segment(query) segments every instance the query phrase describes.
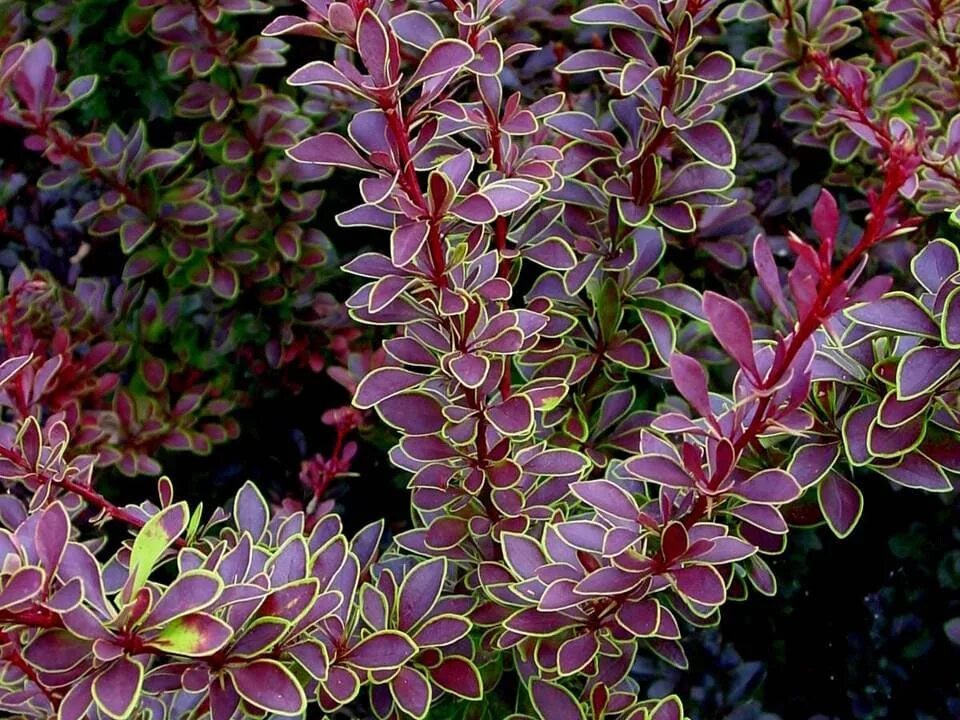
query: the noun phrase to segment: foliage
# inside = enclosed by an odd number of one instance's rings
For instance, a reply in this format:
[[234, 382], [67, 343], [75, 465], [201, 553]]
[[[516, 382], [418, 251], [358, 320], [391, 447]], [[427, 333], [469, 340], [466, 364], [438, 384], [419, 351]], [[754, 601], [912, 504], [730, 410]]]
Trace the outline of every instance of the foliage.
[[[269, 10], [263, 3], [142, 3], [133, 3], [114, 32], [132, 39], [149, 35], [152, 49], [165, 55], [167, 85], [176, 89], [171, 106], [179, 129], [171, 145], [150, 146], [148, 130], [164, 131], [164, 123], [136, 120], [128, 129], [112, 124], [103, 131], [75, 132], [71, 125], [72, 113], [96, 96], [97, 78], [93, 74], [60, 79], [52, 38], [14, 42], [3, 48], [0, 123], [21, 129], [26, 149], [42, 154], [51, 165], [36, 181], [41, 194], [72, 197], [81, 192], [89, 199], [73, 208], [70, 224], [87, 232], [70, 263], [102, 253], [106, 243], [116, 244], [126, 257], [113, 309], [88, 308], [101, 315], [102, 336], [84, 338], [73, 352], [87, 352], [95, 341], [129, 343], [136, 351], [116, 359], [114, 377], [88, 377], [89, 383], [118, 384], [119, 399], [101, 398], [121, 419], [122, 431], [98, 446], [101, 465], [117, 463], [126, 475], [158, 474], [161, 465], [152, 457], [159, 448], [207, 453], [211, 445], [236, 437], [236, 426], [197, 425], [204, 403], [214, 403], [210, 415], [221, 415], [246, 401], [239, 365], [255, 375], [283, 367], [286, 388], [296, 390], [298, 374], [319, 372], [332, 362], [345, 361], [358, 335], [333, 297], [321, 291], [336, 264], [336, 254], [324, 233], [312, 225], [324, 192], [312, 187], [326, 172], [294, 163], [283, 152], [313, 126], [297, 99], [256, 81], [258, 70], [283, 65], [284, 42], [251, 33], [247, 38], [234, 18]], [[51, 354], [44, 345], [25, 346], [28, 336], [37, 344], [58, 321], [57, 313], [34, 306], [10, 320], [24, 340], [5, 349], [6, 356], [29, 352], [41, 363]], [[91, 31], [83, 25], [95, 13], [89, 4], [70, 9], [69, 5], [31, 13], [49, 36], [66, 27], [71, 37]], [[76, 271], [41, 280], [56, 295], [70, 294], [55, 281], [76, 283]], [[20, 36], [29, 33], [31, 11], [16, 2], [5, 9], [21, 18]], [[28, 218], [23, 217], [7, 231], [27, 242]], [[28, 271], [14, 267], [10, 285], [17, 285]], [[102, 313], [111, 312], [128, 326], [120, 330]], [[49, 245], [28, 243], [23, 259]], [[95, 404], [78, 408], [77, 413], [97, 413], [105, 408]], [[38, 398], [46, 415], [61, 411]], [[78, 451], [92, 448], [79, 436]], [[93, 302], [102, 303], [105, 289], [100, 288]], [[151, 350], [141, 353], [137, 343], [147, 343]], [[187, 407], [175, 407], [184, 396]]]
[[[166, 55], [168, 75], [188, 78], [175, 112], [200, 121], [194, 134], [151, 149], [142, 124], [76, 135], [67, 123], [71, 108], [93, 92], [93, 78], [59, 79], [50, 40], [12, 42], [0, 61], [0, 119], [23, 130], [26, 146], [52, 162], [44, 187], [84, 180], [100, 191], [73, 218], [94, 236], [114, 238], [127, 256], [121, 284], [108, 303], [105, 283], [55, 289], [53, 277], [16, 271], [7, 301], [0, 475], [12, 490], [4, 497], [0, 605], [6, 706], [64, 718], [298, 716], [310, 701], [332, 714], [363, 695], [380, 718], [508, 716], [515, 720], [682, 720], [679, 698], [644, 699], [634, 668], [645, 654], [685, 670], [684, 630], [717, 625], [725, 602], [777, 592], [770, 558], [785, 551], [789, 527], [825, 524], [841, 539], [852, 533], [863, 512], [865, 485], [884, 478], [899, 487], [949, 494], [959, 471], [960, 259], [954, 240], [959, 188], [955, 3], [883, 2], [868, 17], [842, 2], [681, 0], [586, 4], [561, 21], [554, 3], [446, 0], [440, 5], [306, 0], [307, 15], [279, 15], [257, 36], [240, 42], [228, 15], [269, 11], [255, 1], [140, 2], [126, 19], [129, 32], [149, 32]], [[329, 373], [352, 392], [354, 409], [328, 410], [321, 420], [337, 431], [333, 452], [305, 461], [300, 474], [308, 499], [272, 508], [252, 483], [241, 488], [230, 510], [189, 510], [162, 478], [158, 500], [119, 507], [91, 485], [96, 462], [158, 473], [152, 454], [161, 447], [196, 451], [236, 433], [221, 417], [235, 385], [220, 363], [250, 357], [260, 343], [273, 369], [300, 363], [319, 370], [330, 347], [344, 366]], [[371, 413], [400, 436], [388, 456], [410, 488], [411, 519], [393, 538], [377, 522], [348, 538], [326, 492], [358, 454], [347, 438]], [[359, 179], [337, 225], [389, 243], [387, 252], [361, 251], [342, 267], [362, 282], [345, 303], [353, 321], [384, 333], [381, 355], [349, 352], [359, 334], [318, 289], [332, 254], [314, 219], [320, 194], [299, 186], [328, 176]], [[322, 55], [291, 73], [292, 95], [254, 82], [258, 68], [280, 65], [287, 46], [278, 36], [307, 36]], [[113, 519], [133, 530], [117, 544], [88, 539], [90, 529]], [[834, 165], [820, 178], [790, 146], [829, 151]], [[876, 264], [911, 255], [910, 274], [881, 275]], [[124, 429], [132, 444], [97, 434], [112, 423]], [[794, 129], [760, 130], [772, 114]], [[750, 27], [767, 22], [767, 46]], [[182, 341], [182, 317], [197, 317]]]

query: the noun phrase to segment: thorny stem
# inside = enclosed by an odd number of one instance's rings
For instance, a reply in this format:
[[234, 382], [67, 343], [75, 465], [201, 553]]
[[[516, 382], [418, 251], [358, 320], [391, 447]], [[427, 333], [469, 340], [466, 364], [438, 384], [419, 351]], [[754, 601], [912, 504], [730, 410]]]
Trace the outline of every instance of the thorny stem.
[[[824, 82], [838, 92], [849, 109], [856, 113], [858, 120], [875, 134], [883, 149], [887, 151], [897, 143], [897, 139], [893, 137], [886, 123], [877, 122], [869, 115], [863, 98], [855, 95], [853, 91], [838, 75], [832, 61], [824, 54], [820, 52], [810, 52], [808, 56], [815, 66]], [[953, 184], [956, 188], [960, 189], [960, 177], [949, 172], [941, 165], [924, 157], [923, 152], [918, 152], [917, 156], [923, 166], [933, 171]]]
[[[433, 279], [440, 290], [448, 286], [445, 270], [445, 259], [440, 232], [440, 218], [434, 216], [421, 189], [412, 158], [408, 136], [409, 130], [399, 106], [399, 100], [395, 98], [392, 102], [382, 108], [395, 141], [401, 165], [399, 182], [410, 198], [419, 208], [429, 223], [428, 245], [433, 269]], [[482, 471], [487, 461], [486, 432], [488, 428], [481, 399], [476, 391], [472, 391], [468, 388], [463, 388], [472, 406], [479, 413], [476, 442], [477, 470]], [[500, 515], [490, 497], [490, 490], [485, 483], [479, 499], [483, 505], [485, 512], [492, 524], [500, 521]], [[462, 336], [465, 341], [468, 330], [464, 329]]]
[[[50, 483], [78, 496], [103, 514], [136, 529], [141, 529], [146, 523], [135, 515], [115, 505], [93, 489], [68, 477], [64, 477], [59, 480], [37, 470], [23, 457], [13, 450], [0, 445], [0, 456], [26, 471], [29, 477], [45, 484]], [[186, 547], [187, 543], [178, 537], [174, 542], [175, 547]]]
[[[658, 130], [642, 150], [640, 156], [630, 165], [631, 173], [631, 189], [637, 202], [642, 203], [649, 201], [655, 188], [644, 185], [643, 170], [645, 166], [673, 136], [673, 129], [661, 123]], [[668, 109], [673, 102], [677, 84], [676, 79], [681, 69], [675, 61], [679, 33], [673, 33], [670, 43], [670, 64], [663, 80], [659, 115], [662, 116], [664, 110]]]
[[416, 173], [408, 138], [409, 130], [399, 105], [399, 100], [395, 98], [392, 103], [382, 107], [395, 142], [400, 162], [400, 183], [411, 199], [418, 207], [428, 222], [428, 245], [433, 271], [433, 278], [440, 288], [445, 288], [449, 285], [446, 276], [445, 257], [440, 229], [440, 219], [434, 216], [422, 191]]
[[[498, 117], [494, 110], [484, 103], [484, 110], [489, 130], [493, 165], [502, 174], [506, 175], [506, 167], [503, 156], [501, 144], [501, 131]], [[494, 222], [494, 233], [496, 248], [500, 258], [498, 269], [498, 276], [502, 278], [508, 278], [511, 264], [505, 257], [508, 229], [507, 219], [502, 215], [498, 215]], [[501, 394], [504, 399], [508, 398], [512, 393], [511, 362], [505, 362], [504, 370], [499, 383]]]
[[[897, 194], [909, 175], [903, 167], [904, 158], [895, 155], [888, 164], [885, 175], [884, 185], [879, 196], [871, 202], [871, 212], [860, 240], [850, 253], [829, 274], [821, 283], [817, 295], [806, 314], [789, 337], [785, 350], [768, 374], [758, 385], [757, 392], [763, 394], [748, 426], [732, 438], [736, 459], [748, 447], [755, 442], [768, 425], [772, 418], [768, 415], [773, 397], [769, 391], [782, 381], [804, 344], [831, 315], [827, 305], [849, 273], [872, 247], [890, 235], [884, 230], [888, 215], [895, 204]], [[713, 508], [705, 496], [696, 496], [693, 505], [683, 521], [688, 528], [710, 514]], [[907, 225], [901, 222], [900, 227]]]
[[[766, 391], [774, 387], [781, 381], [804, 344], [829, 316], [825, 311], [825, 306], [849, 272], [860, 260], [867, 251], [883, 239], [882, 229], [886, 218], [886, 213], [892, 205], [897, 192], [902, 184], [902, 179], [892, 180], [889, 175], [874, 210], [871, 214], [861, 239], [854, 248], [822, 283], [812, 306], [790, 338], [790, 342], [780, 361], [760, 384], [759, 391]], [[768, 422], [767, 413], [773, 396], [767, 393], [761, 400], [748, 428], [734, 440], [734, 449], [738, 455], [757, 438]]]

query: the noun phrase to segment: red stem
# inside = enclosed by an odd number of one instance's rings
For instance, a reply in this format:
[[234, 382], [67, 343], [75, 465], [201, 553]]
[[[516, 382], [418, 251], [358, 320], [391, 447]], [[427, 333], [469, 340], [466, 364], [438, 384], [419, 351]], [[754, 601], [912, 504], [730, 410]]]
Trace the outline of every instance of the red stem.
[[[432, 213], [420, 187], [413, 162], [408, 138], [409, 130], [399, 106], [399, 100], [395, 99], [391, 102], [382, 106], [389, 127], [396, 143], [401, 165], [399, 182], [413, 203], [417, 205], [429, 223], [428, 246], [433, 267], [433, 280], [440, 289], [448, 287], [445, 271], [445, 258], [439, 229], [441, 220]], [[463, 388], [474, 410], [479, 412], [476, 445], [477, 467], [482, 470], [487, 460], [486, 436], [487, 424], [483, 411], [483, 406], [475, 391]], [[487, 516], [493, 524], [498, 522], [501, 516], [490, 499], [490, 491], [485, 485], [480, 498]], [[450, 330], [452, 335], [456, 334], [456, 328], [451, 326]], [[462, 333], [464, 340], [468, 331]]]
[[[484, 110], [489, 129], [493, 166], [505, 176], [507, 171], [503, 156], [501, 144], [501, 130], [497, 114], [484, 103]], [[507, 245], [508, 224], [505, 216], [501, 215], [494, 220], [494, 233], [495, 245], [500, 257], [498, 268], [498, 277], [503, 278], [508, 278], [511, 268], [511, 263], [505, 256]], [[511, 362], [506, 361], [499, 385], [503, 399], [509, 398], [512, 393]]]
[[[808, 55], [816, 67], [822, 79], [840, 94], [847, 107], [856, 113], [860, 122], [871, 129], [881, 143], [882, 149], [887, 150], [894, 145], [896, 141], [885, 124], [874, 121], [868, 114], [863, 98], [857, 97], [849, 87], [841, 81], [835, 71], [831, 60], [821, 53], [813, 52]], [[950, 173], [939, 164], [928, 159], [919, 152], [918, 157], [923, 166], [935, 172], [955, 186], [960, 190], [960, 177]]]
[[385, 114], [400, 157], [400, 184], [428, 220], [429, 227], [428, 236], [428, 244], [433, 270], [433, 279], [442, 288], [446, 288], [448, 283], [445, 273], [445, 256], [440, 229], [440, 219], [434, 216], [422, 191], [416, 173], [408, 138], [409, 130], [400, 109], [398, 99], [394, 99], [392, 103], [382, 107]]
[[[644, 203], [650, 200], [653, 187], [643, 187], [642, 171], [646, 161], [657, 153], [669, 140], [673, 134], [673, 130], [665, 125], [661, 125], [653, 137], [643, 149], [640, 156], [630, 165], [631, 171], [631, 186], [635, 200], [639, 203]], [[671, 61], [663, 81], [659, 117], [672, 104], [676, 90], [676, 78], [680, 69], [675, 62], [677, 35], [674, 35], [670, 42]]]
[[[827, 310], [827, 304], [848, 274], [871, 248], [886, 237], [883, 231], [887, 216], [895, 201], [896, 196], [906, 179], [902, 166], [896, 159], [887, 166], [883, 190], [872, 206], [863, 235], [854, 248], [820, 285], [817, 296], [806, 314], [790, 337], [784, 353], [758, 387], [758, 392], [769, 391], [782, 380], [805, 342], [833, 314]], [[736, 456], [739, 460], [740, 454], [755, 441], [771, 421], [768, 415], [773, 395], [767, 392], [759, 401], [749, 425], [732, 439]], [[684, 523], [688, 528], [712, 512], [711, 504], [704, 496], [697, 496], [688, 515], [684, 519]]]
[[[0, 455], [33, 475], [34, 478], [43, 483], [51, 483], [78, 496], [110, 518], [124, 523], [132, 528], [139, 529], [145, 525], [145, 521], [112, 503], [96, 491], [69, 478], [58, 480], [37, 471], [18, 453], [8, 448], [0, 446]], [[187, 547], [187, 543], [178, 537], [174, 542], [175, 547]]]

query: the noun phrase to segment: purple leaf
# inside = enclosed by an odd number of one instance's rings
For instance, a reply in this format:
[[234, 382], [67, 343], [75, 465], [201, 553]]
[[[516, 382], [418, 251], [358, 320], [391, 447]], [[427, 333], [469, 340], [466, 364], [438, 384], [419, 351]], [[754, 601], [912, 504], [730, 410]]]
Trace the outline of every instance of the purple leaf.
[[386, 29], [382, 22], [372, 10], [365, 9], [359, 21], [357, 30], [356, 45], [364, 65], [372, 77], [377, 87], [387, 87], [390, 83], [390, 70], [388, 66], [390, 51], [390, 39]]
[[869, 427], [876, 416], [877, 408], [876, 402], [854, 408], [847, 413], [843, 420], [842, 429], [844, 448], [851, 463], [857, 465], [867, 464], [871, 459], [868, 445]]
[[242, 531], [249, 532], [254, 542], [259, 542], [266, 528], [268, 516], [268, 508], [266, 502], [254, 484], [248, 480], [241, 488], [235, 497], [233, 511], [238, 526]]
[[447, 38], [432, 44], [425, 54], [416, 70], [407, 81], [406, 86], [408, 90], [429, 79], [435, 77], [456, 71], [468, 64], [474, 57], [474, 52], [470, 45], [460, 40]]
[[788, 318], [791, 316], [784, 297], [778, 270], [768, 241], [762, 234], [758, 234], [754, 240], [753, 249], [753, 258], [759, 282], [773, 300], [781, 314]]
[[127, 656], [123, 656], [111, 664], [94, 678], [92, 688], [93, 698], [99, 708], [112, 718], [126, 718], [133, 710], [139, 698], [143, 679], [144, 669], [140, 663]]
[[306, 700], [303, 690], [290, 671], [277, 661], [266, 659], [257, 659], [242, 665], [232, 665], [227, 667], [227, 671], [232, 678], [237, 691], [244, 700], [265, 711], [287, 716], [293, 716], [302, 714], [306, 706]]
[[[819, 238], [831, 248], [838, 232], [839, 226], [839, 211], [834, 197], [827, 190], [821, 190], [812, 213], [812, 224]], [[832, 258], [832, 252], [827, 256]]]
[[739, 518], [756, 527], [769, 533], [780, 535], [787, 533], [788, 527], [781, 513], [773, 506], [754, 504], [750, 504], [731, 509], [729, 514]]
[[724, 81], [732, 75], [735, 69], [735, 64], [732, 58], [723, 52], [715, 51], [709, 53], [697, 64], [692, 73], [697, 79], [707, 82], [715, 83]]
[[445, 614], [447, 615], [437, 615], [422, 623], [418, 629], [412, 636], [412, 640], [421, 648], [430, 647], [442, 647], [453, 643], [467, 635], [472, 627], [470, 621], [456, 615]]
[[488, 408], [486, 412], [487, 419], [504, 435], [517, 435], [526, 433], [531, 429], [533, 422], [533, 407], [528, 397], [524, 395], [517, 394], [498, 404]]
[[431, 45], [440, 41], [443, 37], [442, 33], [434, 20], [428, 15], [419, 11], [411, 10], [391, 18], [390, 25], [399, 38], [404, 42], [424, 50], [430, 49]]
[[344, 659], [349, 665], [365, 670], [389, 669], [399, 667], [413, 657], [417, 649], [408, 636], [396, 631], [385, 630], [368, 636], [351, 648]]
[[88, 716], [88, 711], [93, 701], [92, 690], [93, 677], [87, 676], [74, 683], [64, 697], [60, 705], [58, 720], [85, 720]]
[[378, 403], [377, 410], [385, 422], [409, 435], [430, 435], [441, 431], [447, 421], [443, 414], [441, 404], [432, 396], [422, 392], [410, 392], [396, 395]]
[[942, 340], [944, 344], [951, 348], [960, 348], [960, 288], [956, 288], [950, 292], [945, 301], [942, 313], [941, 324]]
[[323, 679], [327, 677], [329, 661], [323, 645], [317, 641], [307, 640], [296, 645], [287, 647], [286, 652], [290, 655], [315, 679]]
[[505, 621], [504, 626], [508, 629], [521, 634], [535, 636], [547, 636], [555, 634], [571, 626], [576, 624], [576, 620], [561, 614], [552, 612], [542, 612], [535, 608], [527, 608], [519, 611]]
[[568, 57], [555, 68], [557, 72], [570, 74], [602, 70], [621, 70], [625, 64], [624, 58], [618, 54], [603, 50], [591, 49], [579, 51]]
[[48, 575], [53, 575], [57, 570], [69, 538], [70, 522], [65, 509], [60, 502], [56, 502], [40, 513], [37, 523], [36, 532], [36, 549], [40, 560], [41, 566]]
[[736, 484], [733, 490], [734, 494], [749, 501], [764, 504], [780, 504], [792, 502], [802, 494], [802, 488], [792, 476], [783, 470], [774, 468], [767, 468]]
[[709, 541], [713, 546], [708, 549], [687, 554], [689, 558], [713, 565], [725, 564], [740, 561], [754, 555], [757, 551], [757, 547], [739, 538], [728, 536], [714, 538]]
[[929, 395], [921, 395], [911, 400], [898, 400], [895, 390], [891, 390], [881, 401], [877, 417], [879, 424], [889, 428], [896, 428], [914, 419], [930, 405], [933, 398]]
[[906, 487], [925, 490], [932, 492], [947, 492], [952, 489], [952, 485], [945, 475], [941, 467], [919, 452], [913, 452], [905, 456], [896, 466], [887, 466], [873, 465], [874, 469], [896, 483]]
[[897, 397], [902, 400], [912, 399], [931, 391], [944, 381], [960, 364], [960, 350], [937, 347], [918, 346], [908, 351], [902, 358], [897, 368], [896, 378], [897, 382]]
[[417, 386], [425, 380], [425, 376], [399, 368], [389, 367], [382, 367], [374, 370], [364, 377], [358, 386], [354, 398], [354, 404], [359, 408], [364, 409], [372, 407], [381, 401]]
[[646, 31], [651, 29], [650, 25], [638, 14], [626, 6], [612, 3], [603, 3], [587, 7], [575, 13], [571, 18], [575, 23], [591, 25], [606, 25]]
[[492, 201], [488, 198], [480, 193], [474, 193], [450, 208], [451, 213], [468, 222], [479, 225], [491, 222], [497, 217], [498, 212]]
[[750, 558], [748, 573], [750, 581], [758, 591], [767, 596], [772, 596], [776, 594], [777, 586], [776, 578], [772, 571], [764, 560], [759, 555], [755, 555]]
[[594, 633], [587, 633], [568, 640], [561, 645], [558, 655], [558, 670], [561, 676], [571, 675], [584, 669], [598, 654], [600, 645]]
[[830, 471], [818, 487], [818, 501], [822, 512], [830, 528], [838, 537], [843, 538], [850, 534], [860, 517], [863, 507], [863, 499], [860, 490], [851, 482], [834, 471]]
[[589, 461], [582, 455], [574, 450], [569, 450], [562, 448], [551, 448], [535, 455], [531, 458], [523, 461], [523, 471], [537, 475], [576, 475], [582, 472], [589, 465]]
[[361, 156], [350, 142], [337, 133], [322, 133], [303, 140], [286, 152], [290, 157], [299, 162], [336, 167], [345, 167], [368, 171], [373, 170], [373, 166]]
[[850, 318], [859, 323], [873, 327], [905, 334], [920, 335], [934, 338], [939, 336], [939, 328], [929, 313], [914, 297], [902, 292], [893, 292], [879, 299], [849, 308], [845, 312]]
[[[395, 266], [403, 267], [416, 257], [426, 242], [430, 225], [426, 222], [415, 222], [398, 226], [391, 235], [391, 258]], [[373, 309], [373, 298], [371, 294], [371, 309]]]
[[470, 700], [480, 700], [483, 696], [483, 690], [481, 678], [478, 670], [468, 659], [457, 656], [450, 656], [445, 659], [437, 666], [430, 669], [430, 676], [432, 681], [445, 690], [460, 697]]
[[18, 569], [5, 579], [4, 584], [0, 591], [0, 610], [16, 606], [33, 598], [43, 587], [44, 579], [43, 571], [36, 567], [26, 566]]
[[755, 379], [760, 379], [756, 366], [753, 351], [752, 332], [750, 320], [745, 311], [737, 303], [709, 290], [703, 297], [703, 309], [715, 337], [724, 349], [748, 375]]
[[835, 463], [839, 456], [839, 443], [830, 443], [828, 444], [811, 444], [803, 445], [794, 452], [787, 471], [804, 489], [818, 482]]
[[914, 275], [927, 291], [931, 293], [936, 293], [946, 278], [955, 274], [960, 268], [960, 254], [954, 244], [943, 239], [938, 238], [929, 242], [911, 261], [911, 268]]
[[357, 695], [360, 685], [357, 675], [349, 668], [337, 666], [333, 666], [329, 668], [328, 675], [324, 683], [324, 687], [329, 694], [340, 703], [344, 704], [350, 701]]
[[674, 460], [665, 456], [651, 454], [633, 457], [626, 461], [623, 466], [626, 471], [640, 479], [673, 488], [682, 489], [692, 487], [694, 481], [687, 472]]
[[49, 672], [65, 671], [74, 668], [86, 659], [92, 655], [92, 642], [74, 635], [66, 630], [55, 629], [42, 632], [33, 638], [23, 651], [24, 658], [33, 666]]
[[527, 536], [513, 533], [503, 533], [502, 539], [504, 558], [509, 566], [519, 578], [523, 579], [535, 576], [538, 569], [550, 563], [544, 554], [543, 550], [537, 541]]
[[449, 362], [450, 371], [459, 383], [469, 388], [476, 388], [483, 384], [490, 369], [490, 363], [486, 356], [469, 353], [462, 353], [454, 356]]
[[713, 417], [708, 390], [707, 377], [701, 363], [688, 356], [675, 351], [670, 358], [670, 370], [674, 384], [679, 392], [702, 417], [707, 418]]
[[715, 166], [723, 168], [732, 168], [736, 162], [736, 155], [733, 141], [726, 129], [717, 121], [707, 121], [678, 131], [677, 136], [688, 148], [692, 152], [705, 161]]
[[636, 637], [648, 637], [656, 633], [660, 623], [660, 616], [661, 612], [659, 603], [655, 600], [643, 600], [624, 603], [618, 610], [616, 616], [617, 622]]
[[643, 581], [643, 575], [626, 571], [614, 566], [605, 566], [593, 571], [577, 584], [576, 591], [582, 595], [595, 596], [605, 596], [624, 592], [634, 589]]
[[7, 359], [0, 363], [0, 388], [6, 383], [28, 364], [31, 360], [31, 356], [15, 356]]
[[711, 566], [703, 565], [698, 565], [679, 569], [671, 572], [671, 576], [679, 593], [693, 601], [704, 605], [713, 606], [721, 605], [726, 600], [726, 591], [724, 583], [718, 571]]
[[908, 452], [919, 444], [922, 439], [926, 429], [926, 424], [922, 418], [915, 418], [894, 428], [886, 427], [878, 423], [876, 418], [871, 421], [868, 431], [867, 443], [870, 454], [879, 458], [889, 458], [898, 457]]
[[578, 482], [571, 484], [570, 489], [579, 499], [595, 508], [602, 513], [618, 518], [628, 520], [636, 520], [639, 515], [639, 509], [634, 499], [627, 492], [608, 480], [599, 479], [583, 482]]
[[198, 570], [179, 575], [169, 586], [143, 622], [143, 627], [152, 627], [162, 625], [182, 615], [203, 609], [218, 597], [223, 588], [223, 583], [217, 575], [208, 571]]
[[428, 616], [440, 596], [447, 566], [444, 558], [436, 558], [419, 564], [406, 575], [400, 589], [398, 599], [398, 628], [403, 631], [409, 631]]
[[418, 719], [425, 717], [431, 703], [432, 692], [429, 682], [417, 671], [408, 667], [401, 667], [398, 673], [390, 682], [390, 691], [398, 706], [406, 713]]
[[530, 684], [531, 697], [534, 707], [542, 720], [585, 720], [582, 708], [570, 692], [561, 686], [536, 678]]

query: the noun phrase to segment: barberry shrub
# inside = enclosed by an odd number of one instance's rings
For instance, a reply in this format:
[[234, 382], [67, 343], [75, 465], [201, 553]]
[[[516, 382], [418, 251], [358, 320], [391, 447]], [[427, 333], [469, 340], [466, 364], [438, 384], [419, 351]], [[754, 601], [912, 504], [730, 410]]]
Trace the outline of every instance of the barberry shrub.
[[[120, 508], [93, 488], [94, 455], [68, 453], [73, 429], [61, 415], [30, 409], [39, 374], [28, 348], [0, 365], [0, 398], [13, 420], [0, 431], [0, 476], [10, 490], [0, 506], [2, 705], [27, 716], [72, 718], [302, 716], [311, 702], [328, 714], [361, 701], [379, 718], [490, 717], [542, 720], [676, 720], [684, 717], [679, 698], [642, 699], [630, 671], [641, 652], [685, 668], [683, 630], [717, 624], [725, 601], [777, 591], [769, 558], [785, 551], [789, 527], [825, 524], [840, 538], [853, 531], [864, 507], [863, 485], [882, 481], [921, 491], [950, 493], [960, 466], [956, 404], [960, 375], [960, 255], [952, 238], [957, 211], [956, 37], [960, 6], [884, 1], [865, 18], [854, 6], [831, 2], [656, 0], [588, 4], [565, 19], [554, 4], [446, 1], [439, 5], [307, 1], [307, 15], [272, 19], [264, 35], [304, 35], [329, 54], [294, 71], [288, 82], [337, 103], [344, 116], [319, 134], [304, 129], [286, 149], [291, 166], [357, 179], [360, 203], [337, 215], [339, 225], [382, 235], [388, 252], [360, 252], [342, 268], [363, 282], [346, 303], [355, 322], [380, 327], [386, 360], [355, 384], [355, 409], [375, 414], [399, 436], [389, 458], [408, 480], [412, 510], [408, 529], [388, 538], [379, 522], [347, 538], [337, 515], [272, 510], [252, 483], [244, 486], [230, 507], [207, 514], [175, 501], [172, 482], [161, 479], [157, 499]], [[1, 70], [19, 92], [49, 50], [40, 44], [13, 45]], [[340, 433], [334, 457], [305, 464], [302, 480], [318, 494], [348, 456]], [[828, 171], [802, 191], [805, 153], [820, 152]], [[113, 520], [131, 535], [108, 545], [95, 530]], [[758, 124], [772, 115], [790, 124], [765, 137]], [[767, 22], [769, 47], [750, 24]], [[792, 145], [815, 148], [785, 159]], [[878, 256], [895, 271], [880, 275]]]

